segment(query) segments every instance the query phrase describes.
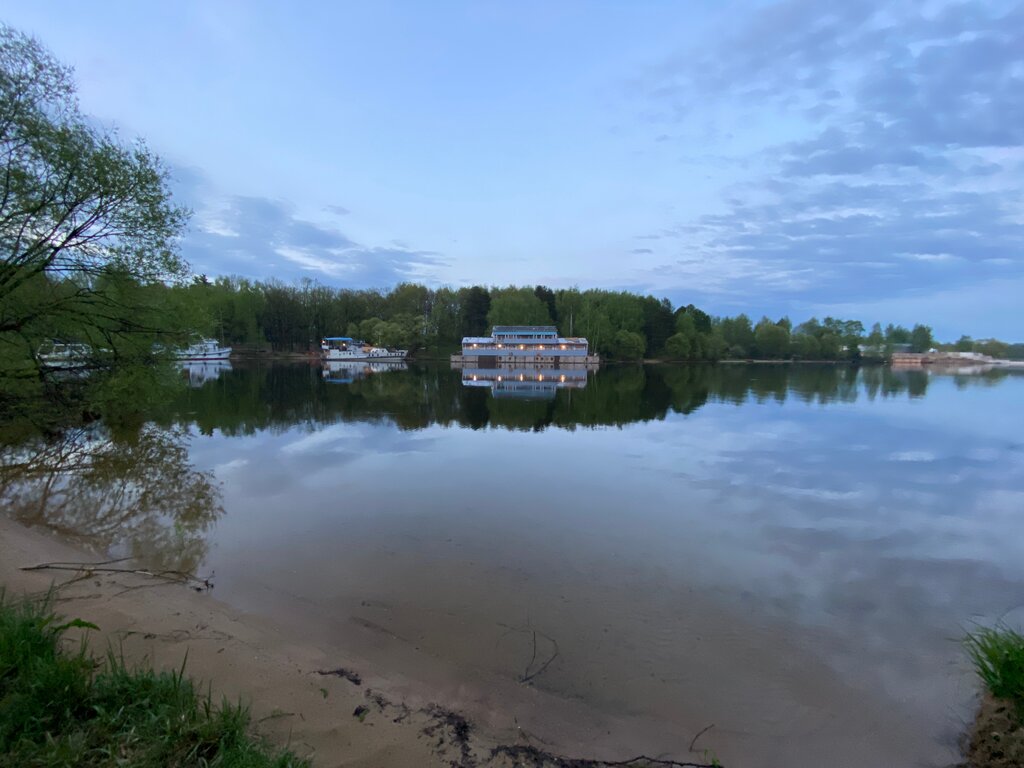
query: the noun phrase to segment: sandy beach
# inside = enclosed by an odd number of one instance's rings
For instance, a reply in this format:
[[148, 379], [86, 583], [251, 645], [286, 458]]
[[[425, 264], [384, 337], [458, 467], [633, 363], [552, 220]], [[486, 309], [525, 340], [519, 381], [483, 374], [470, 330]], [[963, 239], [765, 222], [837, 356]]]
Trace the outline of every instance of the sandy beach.
[[[100, 631], [89, 631], [91, 646], [100, 653], [112, 646], [132, 661], [179, 669], [187, 655], [186, 671], [218, 695], [250, 703], [261, 733], [311, 759], [316, 766], [500, 766], [521, 764], [522, 754], [493, 753], [498, 745], [580, 758], [623, 760], [641, 753], [678, 761], [705, 762], [717, 757], [725, 765], [829, 765], [902, 764], [876, 762], [920, 749], [913, 736], [884, 721], [884, 713], [866, 704], [854, 721], [838, 722], [827, 714], [781, 700], [776, 711], [759, 715], [769, 729], [763, 733], [730, 730], [721, 702], [706, 702], [708, 712], [700, 714], [700, 702], [691, 702], [692, 718], [709, 717], [723, 721], [698, 738], [690, 754], [666, 746], [688, 741], [701, 730], [685, 721], [656, 727], [623, 711], [621, 718], [595, 712], [581, 704], [516, 681], [483, 680], [418, 656], [410, 645], [373, 627], [362, 628], [393, 649], [389, 669], [381, 670], [380, 653], [375, 664], [295, 624], [233, 609], [200, 585], [173, 583], [136, 573], [22, 568], [48, 563], [98, 563], [104, 555], [86, 552], [45, 531], [0, 518], [0, 580], [10, 595], [42, 594], [55, 584], [57, 611], [98, 624]], [[812, 665], [802, 666], [781, 647], [777, 669], [758, 669], [788, 685], [858, 697]], [[793, 752], [797, 733], [815, 733], [814, 746]], [[737, 691], [731, 707], [740, 715], [750, 706]], [[100, 567], [131, 569], [130, 561]], [[714, 746], [708, 753], [701, 739]]]
[[[327, 655], [320, 649], [302, 644], [276, 627], [253, 616], [240, 614], [207, 594], [199, 594], [191, 587], [130, 573], [84, 572], [57, 570], [20, 570], [46, 562], [76, 563], [101, 561], [103, 557], [77, 549], [46, 533], [0, 518], [0, 579], [9, 597], [25, 594], [41, 595], [57, 584], [55, 608], [65, 616], [86, 618], [101, 629], [88, 632], [91, 648], [100, 655], [110, 646], [134, 662], [150, 662], [158, 667], [184, 667], [191, 676], [211, 685], [214, 695], [250, 703], [260, 732], [278, 744], [289, 744], [298, 754], [310, 757], [316, 766], [447, 766], [459, 758], [460, 747], [442, 712], [430, 713], [427, 701], [413, 708], [391, 702], [375, 692], [370, 680], [336, 671], [352, 669], [351, 660]], [[362, 719], [352, 714], [360, 707], [367, 707]], [[114, 567], [131, 567], [121, 562]]]

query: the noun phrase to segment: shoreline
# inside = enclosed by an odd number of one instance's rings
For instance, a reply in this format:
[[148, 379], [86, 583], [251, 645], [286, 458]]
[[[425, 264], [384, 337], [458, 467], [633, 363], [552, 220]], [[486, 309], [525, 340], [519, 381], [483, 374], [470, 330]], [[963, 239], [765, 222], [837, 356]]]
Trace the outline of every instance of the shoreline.
[[[422, 733], [437, 720], [427, 713], [412, 710], [400, 723], [384, 715], [390, 702], [377, 695], [369, 681], [357, 684], [330, 671], [354, 666], [351, 660], [326, 655], [316, 647], [297, 643], [269, 621], [235, 610], [210, 595], [196, 593], [197, 587], [130, 573], [94, 572], [85, 579], [82, 571], [20, 570], [43, 563], [96, 563], [105, 557], [77, 548], [51, 535], [2, 517], [0, 521], [0, 583], [10, 599], [43, 595], [55, 584], [54, 610], [69, 618], [82, 618], [99, 626], [99, 631], [86, 631], [92, 653], [101, 657], [108, 647], [123, 655], [128, 664], [148, 663], [157, 668], [182, 668], [203, 687], [209, 685], [216, 701], [222, 697], [249, 704], [260, 734], [319, 765], [449, 766], [451, 757]], [[359, 707], [370, 707], [362, 719], [351, 714]], [[68, 634], [75, 643], [83, 632], [76, 630]]]
[[[316, 767], [345, 765], [363, 768], [509, 768], [526, 764], [538, 768], [604, 768], [608, 766], [684, 765], [712, 767], [713, 753], [696, 752], [673, 761], [667, 757], [593, 756], [602, 746], [581, 740], [572, 744], [586, 757], [565, 757], [548, 741], [534, 736], [517, 721], [509, 728], [495, 727], [488, 717], [473, 719], [417, 691], [405, 680], [379, 677], [360, 657], [324, 647], [270, 619], [229, 606], [210, 594], [213, 584], [202, 578], [163, 580], [125, 560], [112, 561], [44, 529], [28, 527], [0, 515], [0, 588], [9, 600], [41, 598], [51, 592], [53, 611], [69, 620], [82, 619], [99, 629], [68, 629], [65, 638], [66, 647], [76, 647], [83, 637], [96, 659], [111, 650], [129, 664], [174, 671], [183, 669], [200, 690], [208, 688], [213, 697], [249, 706], [257, 733], [275, 746], [287, 748]], [[536, 699], [536, 715], [562, 719], [566, 713], [552, 713], [544, 706], [547, 695], [529, 686], [520, 686], [526, 697]], [[492, 701], [487, 704], [497, 714], [500, 702]]]
[[[46, 563], [99, 564], [107, 555], [78, 547], [44, 528], [30, 528], [0, 515], [0, 584], [10, 598], [43, 594], [57, 583], [53, 609], [70, 619], [80, 618], [101, 628], [87, 633], [94, 656], [111, 647], [131, 664], [146, 662], [159, 669], [179, 669], [187, 658], [185, 672], [216, 697], [251, 705], [253, 722], [261, 735], [319, 766], [498, 768], [526, 765], [536, 768], [604, 768], [611, 765], [642, 767], [648, 763], [628, 761], [646, 750], [668, 765], [772, 766], [780, 760], [795, 766], [818, 766], [842, 743], [854, 765], [881, 755], [907, 760], [915, 751], [909, 740], [871, 715], [846, 723], [821, 744], [786, 747], [778, 738], [824, 727], [828, 717], [781, 705], [776, 713], [762, 715], [779, 731], [771, 735], [745, 732], [725, 714], [750, 710], [754, 700], [732, 699], [725, 709], [698, 698], [691, 716], [651, 722], [624, 711], [602, 714], [533, 684], [465, 676], [460, 668], [443, 668], [379, 626], [368, 625], [365, 632], [386, 649], [373, 663], [359, 643], [338, 646], [337, 637], [318, 635], [313, 626], [301, 631], [290, 617], [261, 610], [257, 604], [240, 609], [218, 600], [201, 578], [169, 583], [130, 571], [129, 561], [108, 566], [130, 572], [21, 569]], [[795, 656], [776, 671], [802, 686], [834, 685], [818, 674], [797, 673]], [[874, 744], [857, 744], [857, 734], [874, 733]], [[709, 631], [716, 621], [711, 614], [701, 614]], [[864, 696], [844, 687], [847, 695]]]

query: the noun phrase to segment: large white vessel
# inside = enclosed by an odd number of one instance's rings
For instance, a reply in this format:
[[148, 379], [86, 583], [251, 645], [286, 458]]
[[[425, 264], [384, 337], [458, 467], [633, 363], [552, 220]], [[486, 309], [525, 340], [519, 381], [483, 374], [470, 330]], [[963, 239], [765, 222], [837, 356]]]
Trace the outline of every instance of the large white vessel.
[[595, 364], [599, 362], [598, 355], [590, 355], [588, 339], [580, 337], [560, 337], [555, 326], [494, 326], [490, 337], [463, 337], [461, 354], [452, 355], [452, 363], [475, 364], [485, 367], [494, 367], [498, 365], [528, 365], [532, 366], [551, 365], [555, 366]]
[[372, 361], [379, 362], [404, 360], [408, 355], [408, 351], [400, 349], [394, 350], [383, 347], [377, 347], [350, 337], [326, 337], [321, 342], [322, 357], [327, 361]]
[[77, 369], [86, 367], [90, 362], [93, 352], [89, 345], [80, 343], [68, 343], [56, 341], [42, 344], [37, 351], [36, 355], [41, 367], [55, 369]]
[[175, 357], [180, 360], [228, 360], [233, 348], [221, 346], [217, 340], [211, 339], [203, 339], [192, 344], [188, 348], [175, 351]]

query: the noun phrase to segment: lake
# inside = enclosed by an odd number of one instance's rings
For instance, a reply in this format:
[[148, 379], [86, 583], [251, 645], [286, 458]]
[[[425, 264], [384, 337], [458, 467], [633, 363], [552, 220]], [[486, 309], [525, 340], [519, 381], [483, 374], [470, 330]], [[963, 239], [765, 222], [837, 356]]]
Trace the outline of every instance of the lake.
[[[826, 365], [613, 366], [562, 381], [560, 371], [477, 377], [434, 364], [370, 371], [364, 365], [254, 364], [186, 369], [189, 386], [140, 427], [91, 425], [48, 442], [8, 449], [6, 463], [32, 469], [4, 474], [4, 507], [25, 522], [49, 526], [102, 550], [133, 555], [150, 564], [214, 573], [215, 596], [238, 608], [280, 619], [305, 642], [341, 649], [394, 692], [463, 709], [498, 732], [576, 756], [661, 754], [685, 761], [716, 756], [727, 766], [948, 765], [955, 761], [959, 736], [972, 714], [976, 687], [958, 641], [974, 621], [1024, 623], [1024, 376], [1001, 372], [963, 376]], [[89, 455], [89, 473], [66, 472]]]

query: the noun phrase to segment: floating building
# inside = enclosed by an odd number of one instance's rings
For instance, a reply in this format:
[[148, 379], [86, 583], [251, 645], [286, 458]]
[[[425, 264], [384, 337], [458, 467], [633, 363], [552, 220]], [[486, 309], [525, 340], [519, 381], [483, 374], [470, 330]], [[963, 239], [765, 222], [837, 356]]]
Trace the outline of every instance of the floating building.
[[493, 368], [511, 365], [516, 366], [556, 366], [595, 365], [599, 363], [599, 356], [590, 354], [588, 340], [581, 337], [560, 337], [555, 326], [494, 326], [489, 337], [463, 337], [461, 354], [452, 355], [452, 364], [471, 365]]

